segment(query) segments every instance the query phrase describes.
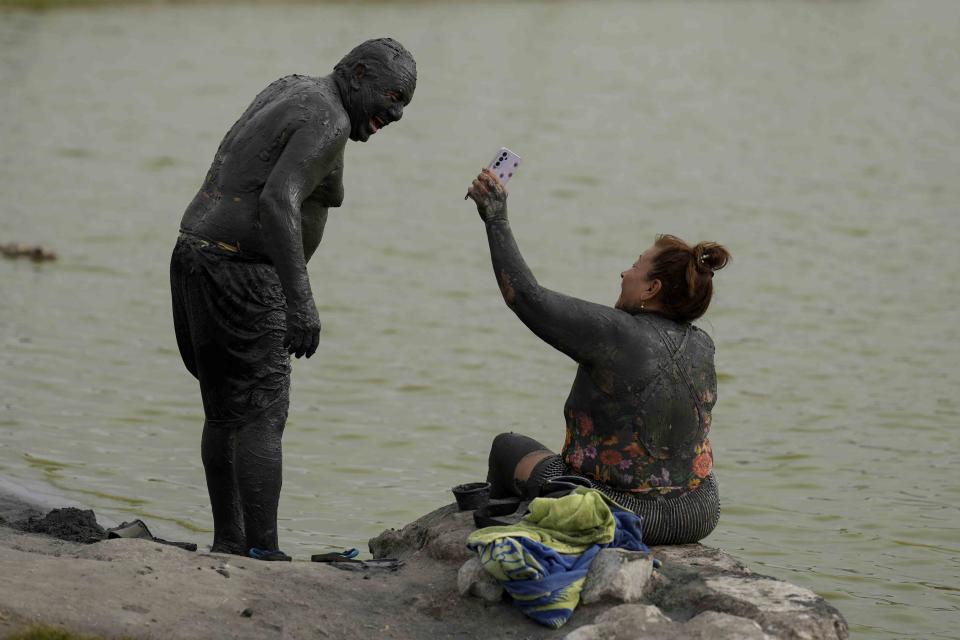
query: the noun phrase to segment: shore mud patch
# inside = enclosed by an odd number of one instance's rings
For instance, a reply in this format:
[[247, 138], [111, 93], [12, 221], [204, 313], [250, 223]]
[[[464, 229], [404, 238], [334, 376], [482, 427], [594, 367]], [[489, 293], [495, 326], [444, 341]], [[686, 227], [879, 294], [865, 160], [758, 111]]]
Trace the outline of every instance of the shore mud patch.
[[43, 516], [34, 516], [13, 524], [14, 528], [30, 533], [37, 533], [51, 536], [63, 540], [88, 544], [98, 542], [107, 538], [107, 532], [97, 522], [93, 511], [69, 507], [52, 510]]

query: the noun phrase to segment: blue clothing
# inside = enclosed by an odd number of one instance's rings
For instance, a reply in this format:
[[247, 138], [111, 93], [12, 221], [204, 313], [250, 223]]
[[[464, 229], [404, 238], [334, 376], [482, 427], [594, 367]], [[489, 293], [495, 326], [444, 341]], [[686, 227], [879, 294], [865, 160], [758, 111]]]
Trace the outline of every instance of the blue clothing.
[[[642, 522], [638, 515], [615, 506], [613, 510], [596, 490], [579, 489], [572, 494], [561, 498], [537, 498], [531, 506], [535, 520], [529, 516], [516, 525], [479, 529], [468, 538], [468, 546], [477, 552], [482, 565], [512, 596], [514, 604], [533, 620], [552, 628], [559, 628], [569, 619], [579, 600], [584, 581], [594, 558], [602, 548], [615, 547], [635, 551], [650, 552], [642, 540]], [[541, 527], [537, 523], [549, 522], [561, 528]]]

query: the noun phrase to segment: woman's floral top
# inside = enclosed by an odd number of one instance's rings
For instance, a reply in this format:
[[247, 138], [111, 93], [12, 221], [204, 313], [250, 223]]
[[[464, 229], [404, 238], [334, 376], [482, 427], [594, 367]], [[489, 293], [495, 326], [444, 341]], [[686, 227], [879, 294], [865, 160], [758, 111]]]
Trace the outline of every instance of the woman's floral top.
[[562, 452], [563, 459], [573, 471], [623, 491], [674, 496], [695, 489], [713, 469], [713, 456], [708, 437], [716, 394], [716, 379], [713, 367], [713, 345], [706, 333], [688, 324], [682, 325], [653, 315], [645, 314], [636, 318], [653, 327], [662, 342], [651, 350], [661, 355], [652, 361], [651, 373], [612, 387], [624, 389], [625, 393], [609, 394], [595, 386], [596, 373], [592, 375], [581, 366], [565, 407], [566, 437]]
[[606, 437], [598, 434], [589, 415], [571, 409], [566, 412], [567, 418], [567, 432], [562, 455], [565, 462], [576, 473], [590, 477], [609, 486], [632, 493], [655, 493], [667, 496], [678, 495], [697, 488], [702, 480], [711, 473], [713, 466], [712, 450], [707, 437], [692, 446], [691, 455], [660, 458], [652, 455], [645, 449], [636, 432], [623, 439], [616, 433]]

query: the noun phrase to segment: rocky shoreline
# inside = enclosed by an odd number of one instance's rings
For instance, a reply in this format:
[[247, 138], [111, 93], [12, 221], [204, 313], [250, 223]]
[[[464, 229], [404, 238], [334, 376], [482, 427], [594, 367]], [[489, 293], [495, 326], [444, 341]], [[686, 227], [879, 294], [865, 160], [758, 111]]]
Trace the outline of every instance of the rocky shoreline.
[[[839, 640], [849, 637], [846, 620], [837, 610], [812, 591], [778, 579], [756, 574], [724, 551], [698, 544], [652, 547], [650, 555], [616, 549], [603, 549], [594, 561], [585, 582], [581, 603], [568, 624], [557, 632], [567, 640], [638, 639], [659, 640], [701, 638], [713, 640], [763, 638], [799, 640]], [[412, 561], [424, 557], [437, 562], [458, 565], [458, 590], [461, 595], [504, 606], [500, 601], [503, 590], [484, 573], [463, 542], [474, 528], [471, 512], [458, 512], [455, 505], [447, 505], [398, 530], [388, 530], [369, 542], [374, 557], [392, 556]], [[574, 620], [583, 626], [573, 629]]]
[[111, 638], [398, 638], [564, 638], [568, 640], [710, 638], [847, 639], [847, 623], [837, 610], [808, 589], [755, 573], [721, 550], [699, 545], [652, 548], [652, 555], [662, 563], [655, 569], [648, 555], [612, 549], [602, 551], [590, 569], [580, 605], [564, 628], [553, 630], [537, 625], [504, 600], [498, 586], [479, 569], [464, 543], [473, 526], [471, 514], [447, 505], [398, 530], [387, 530], [369, 542], [373, 558], [398, 558], [404, 562], [400, 569], [350, 568], [311, 562], [261, 562], [241, 557], [186, 550], [141, 539], [114, 539], [85, 544], [18, 530], [10, 525], [45, 513], [35, 504], [0, 493], [0, 596], [0, 638], [36, 623], [58, 625], [71, 631]]

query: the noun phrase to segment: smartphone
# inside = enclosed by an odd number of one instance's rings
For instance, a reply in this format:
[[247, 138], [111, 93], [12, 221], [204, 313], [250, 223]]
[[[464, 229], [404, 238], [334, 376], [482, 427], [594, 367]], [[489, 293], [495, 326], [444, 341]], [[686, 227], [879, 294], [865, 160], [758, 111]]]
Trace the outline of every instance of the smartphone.
[[521, 160], [520, 156], [505, 147], [501, 147], [488, 166], [488, 169], [494, 173], [504, 186], [514, 174], [518, 168]]

